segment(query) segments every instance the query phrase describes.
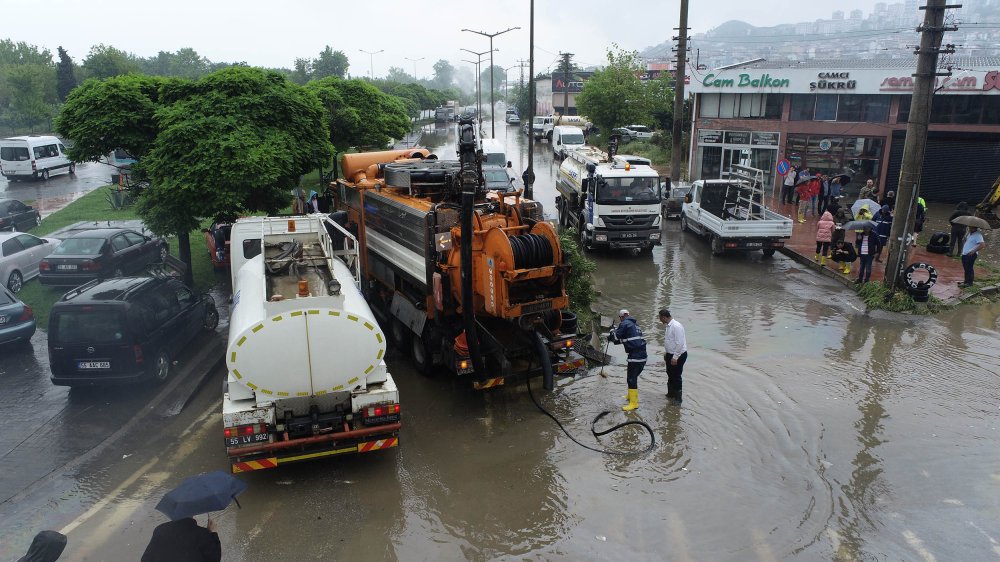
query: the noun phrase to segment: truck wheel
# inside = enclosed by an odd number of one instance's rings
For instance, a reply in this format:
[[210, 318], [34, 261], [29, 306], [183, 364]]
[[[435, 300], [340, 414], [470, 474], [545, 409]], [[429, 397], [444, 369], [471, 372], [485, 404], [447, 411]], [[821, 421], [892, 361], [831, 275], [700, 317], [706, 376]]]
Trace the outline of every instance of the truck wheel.
[[391, 324], [391, 336], [396, 347], [400, 349], [405, 349], [405, 347], [408, 343], [409, 331], [405, 325], [397, 318], [393, 317]]
[[411, 354], [415, 368], [421, 375], [430, 375], [432, 371], [432, 364], [431, 355], [428, 351], [422, 337], [413, 337], [411, 340]]
[[711, 249], [712, 255], [717, 256], [722, 255], [724, 251], [723, 241], [719, 235], [713, 235], [711, 239]]
[[764, 249], [762, 250], [763, 256], [768, 257], [772, 257], [775, 253], [776, 250], [772, 248], [768, 248], [770, 249]]
[[50, 175], [48, 169], [44, 170], [40, 173], [40, 177], [42, 181], [46, 181], [49, 179]]
[[586, 230], [581, 216], [581, 218], [578, 223], [580, 230], [580, 244], [581, 250], [585, 251], [590, 250], [586, 237]]

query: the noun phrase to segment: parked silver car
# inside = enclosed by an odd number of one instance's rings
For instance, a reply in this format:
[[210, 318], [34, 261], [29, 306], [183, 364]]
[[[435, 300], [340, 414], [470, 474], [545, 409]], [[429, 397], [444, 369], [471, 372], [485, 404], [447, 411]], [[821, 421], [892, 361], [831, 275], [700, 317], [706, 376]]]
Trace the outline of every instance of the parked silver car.
[[41, 238], [28, 233], [18, 232], [0, 232], [0, 281], [13, 293], [19, 292], [24, 282], [37, 276], [39, 272], [39, 263], [47, 256], [60, 244], [60, 240], [53, 238]]

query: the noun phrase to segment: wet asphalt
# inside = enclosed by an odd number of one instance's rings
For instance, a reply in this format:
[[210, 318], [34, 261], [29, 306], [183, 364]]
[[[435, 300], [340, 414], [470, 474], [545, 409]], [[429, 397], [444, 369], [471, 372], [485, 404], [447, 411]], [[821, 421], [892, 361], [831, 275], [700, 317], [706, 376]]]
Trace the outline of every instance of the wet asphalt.
[[[927, 318], [866, 311], [854, 293], [779, 256], [743, 255], [711, 257], [707, 242], [682, 232], [673, 221], [664, 226], [664, 245], [643, 256], [595, 253], [600, 312], [629, 308], [647, 334], [651, 359], [640, 379], [638, 414], [654, 430], [657, 446], [645, 456], [605, 456], [580, 447], [537, 409], [524, 383], [481, 394], [447, 375], [419, 376], [404, 355], [392, 352], [387, 360], [400, 389], [404, 416], [400, 447], [379, 453], [305, 463], [240, 476], [251, 485], [235, 506], [216, 514], [225, 560], [322, 559], [405, 560], [485, 560], [519, 558], [553, 560], [667, 559], [674, 560], [977, 560], [996, 558], [1000, 452], [997, 447], [1000, 305], [965, 306]], [[164, 398], [162, 390], [143, 388], [79, 394], [47, 386], [45, 349], [37, 342], [16, 362], [1, 362], [4, 455], [0, 457], [0, 559], [17, 558], [37, 529], [52, 528], [69, 534], [66, 560], [135, 560], [163, 517], [152, 509], [163, 494], [190, 473], [226, 468], [219, 409], [222, 370], [212, 367], [186, 376], [187, 397]], [[628, 429], [597, 439], [589, 435], [592, 418], [610, 409], [602, 425], [627, 420], [618, 408], [624, 388], [624, 354], [612, 345], [613, 365], [557, 381], [556, 391], [546, 394], [534, 380], [531, 392], [580, 442], [620, 450], [643, 450], [646, 434]], [[687, 329], [690, 356], [686, 367], [683, 406], [667, 403], [658, 309], [666, 305]], [[552, 218], [555, 170], [549, 145], [543, 141], [535, 148], [536, 195]], [[497, 125], [516, 170], [523, 170], [527, 147], [517, 128]], [[453, 124], [424, 139], [444, 157], [454, 154]]]

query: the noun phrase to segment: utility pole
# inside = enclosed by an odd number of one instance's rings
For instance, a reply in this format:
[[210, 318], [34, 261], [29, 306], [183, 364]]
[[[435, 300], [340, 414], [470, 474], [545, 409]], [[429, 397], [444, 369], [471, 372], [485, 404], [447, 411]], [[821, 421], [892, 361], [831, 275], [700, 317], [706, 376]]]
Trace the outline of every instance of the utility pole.
[[562, 58], [561, 69], [563, 72], [563, 78], [564, 100], [562, 115], [564, 116], [569, 114], [568, 98], [569, 96], [569, 75], [571, 67], [570, 59], [574, 55], [571, 53], [559, 53]]
[[909, 254], [908, 234], [913, 231], [915, 220], [914, 206], [918, 198], [923, 165], [932, 100], [937, 76], [950, 76], [951, 72], [937, 73], [938, 54], [955, 52], [951, 45], [941, 50], [942, 37], [945, 31], [955, 31], [957, 27], [944, 25], [945, 10], [962, 5], [947, 5], [945, 0], [927, 0], [927, 5], [919, 8], [925, 10], [924, 23], [916, 29], [921, 33], [920, 45], [915, 52], [918, 56], [913, 92], [903, 151], [899, 184], [896, 190], [897, 197], [889, 240], [889, 251], [884, 283], [893, 291], [900, 283], [903, 269]]
[[373, 82], [374, 78], [373, 71], [373, 60], [374, 54], [378, 54], [384, 52], [384, 48], [379, 50], [370, 52], [363, 49], [358, 49], [362, 52], [370, 55], [370, 78]]
[[520, 69], [520, 86], [523, 87], [524, 85], [524, 68], [528, 61], [522, 59], [516, 61]]
[[680, 14], [678, 30], [680, 34], [673, 39], [677, 40], [677, 52], [675, 73], [673, 118], [672, 129], [671, 168], [670, 174], [671, 181], [675, 183], [680, 181], [681, 175], [684, 99], [684, 91], [686, 71], [688, 4], [688, 0], [680, 0]]
[[494, 81], [493, 42], [493, 38], [507, 32], [520, 29], [520, 27], [512, 27], [505, 30], [493, 33], [489, 33], [467, 29], [461, 30], [481, 35], [489, 38], [490, 42], [490, 96], [491, 118], [491, 136], [495, 139], [495, 118], [494, 114], [495, 110], [494, 93]]
[[533, 169], [533, 150], [534, 146], [533, 121], [536, 109], [534, 70], [534, 0], [530, 0], [530, 21], [529, 44], [529, 94], [528, 141], [527, 167], [523, 173], [522, 178], [525, 188], [524, 196], [528, 198], [533, 198], [533, 183], [535, 179], [535, 175]]

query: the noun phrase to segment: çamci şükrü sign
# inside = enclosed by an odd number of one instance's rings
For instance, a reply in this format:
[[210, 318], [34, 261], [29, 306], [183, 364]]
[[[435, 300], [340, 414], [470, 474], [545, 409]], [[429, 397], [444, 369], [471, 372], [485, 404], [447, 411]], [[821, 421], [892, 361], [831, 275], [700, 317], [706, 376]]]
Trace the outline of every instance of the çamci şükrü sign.
[[810, 91], [818, 89], [836, 90], [843, 89], [856, 89], [857, 84], [857, 80], [850, 80], [850, 72], [822, 72], [817, 75], [819, 81], [810, 82]]
[[715, 87], [719, 88], [728, 87], [740, 87], [771, 88], [788, 87], [790, 83], [788, 78], [774, 78], [769, 74], [764, 74], [757, 77], [753, 77], [749, 74], [738, 74], [738, 80], [731, 78], [717, 78], [714, 73], [710, 73], [705, 76], [702, 84], [707, 87]]

